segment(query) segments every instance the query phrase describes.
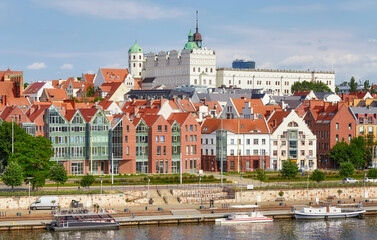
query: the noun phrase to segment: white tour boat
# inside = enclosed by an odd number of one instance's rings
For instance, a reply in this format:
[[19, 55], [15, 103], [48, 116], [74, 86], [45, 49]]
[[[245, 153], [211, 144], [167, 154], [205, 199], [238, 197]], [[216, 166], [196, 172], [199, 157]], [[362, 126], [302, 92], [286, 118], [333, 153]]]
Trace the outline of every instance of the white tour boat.
[[332, 207], [328, 205], [328, 206], [316, 208], [308, 207], [301, 210], [296, 210], [295, 213], [295, 218], [298, 219], [321, 219], [340, 218], [346, 218], [357, 217], [361, 216], [366, 212], [364, 209], [358, 208], [349, 209], [345, 209], [334, 207]]
[[216, 219], [216, 224], [230, 224], [251, 223], [258, 223], [267, 222], [271, 222], [274, 220], [271, 218], [266, 217], [261, 213], [257, 211], [256, 212], [256, 208], [260, 206], [257, 205], [239, 205], [235, 206], [232, 206], [232, 208], [237, 208], [242, 209], [247, 208], [251, 208], [254, 210], [249, 213], [235, 213], [231, 215], [226, 218]]

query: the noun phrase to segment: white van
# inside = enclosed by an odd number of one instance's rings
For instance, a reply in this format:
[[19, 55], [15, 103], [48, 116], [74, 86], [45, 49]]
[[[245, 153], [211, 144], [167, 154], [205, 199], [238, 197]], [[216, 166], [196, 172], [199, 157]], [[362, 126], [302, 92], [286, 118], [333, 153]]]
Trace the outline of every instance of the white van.
[[59, 203], [59, 199], [58, 196], [43, 196], [39, 198], [36, 201], [30, 205], [30, 209], [34, 210], [41, 209], [51, 209], [53, 210], [58, 207]]

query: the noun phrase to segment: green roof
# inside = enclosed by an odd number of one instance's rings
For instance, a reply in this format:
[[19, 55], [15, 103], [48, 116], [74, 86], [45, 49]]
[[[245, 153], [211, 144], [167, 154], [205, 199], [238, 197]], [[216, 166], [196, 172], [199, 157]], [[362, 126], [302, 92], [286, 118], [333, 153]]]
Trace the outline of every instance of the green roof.
[[134, 45], [130, 48], [128, 52], [131, 53], [143, 53], [143, 52], [142, 48], [138, 45], [137, 41], [135, 41]]
[[199, 48], [195, 42], [187, 42], [184, 47], [184, 49], [188, 49], [191, 50]]
[[190, 36], [194, 36], [190, 28], [190, 31], [188, 35], [190, 38]]

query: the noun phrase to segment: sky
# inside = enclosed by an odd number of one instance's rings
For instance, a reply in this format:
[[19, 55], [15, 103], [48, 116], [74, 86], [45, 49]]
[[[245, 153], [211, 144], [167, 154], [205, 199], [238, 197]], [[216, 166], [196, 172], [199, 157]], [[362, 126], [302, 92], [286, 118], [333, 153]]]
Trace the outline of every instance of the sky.
[[215, 50], [217, 59], [217, 67], [230, 67], [233, 59], [250, 59], [256, 62], [256, 67], [264, 69], [328, 71], [335, 71], [337, 84], [347, 81], [353, 76], [360, 81], [369, 80], [377, 85], [377, 0], [318, 0], [314, 1], [298, 0], [248, 0], [218, 1], [135, 0], [0, 0], [0, 27], [2, 32], [0, 40], [0, 70], [10, 69], [24, 71], [24, 82], [44, 80], [64, 79], [84, 73], [96, 73], [99, 68], [126, 68], [128, 64], [128, 50], [136, 40], [143, 49], [145, 53], [183, 49], [190, 28], [195, 32], [195, 11], [199, 10], [199, 30], [203, 38], [203, 46]]

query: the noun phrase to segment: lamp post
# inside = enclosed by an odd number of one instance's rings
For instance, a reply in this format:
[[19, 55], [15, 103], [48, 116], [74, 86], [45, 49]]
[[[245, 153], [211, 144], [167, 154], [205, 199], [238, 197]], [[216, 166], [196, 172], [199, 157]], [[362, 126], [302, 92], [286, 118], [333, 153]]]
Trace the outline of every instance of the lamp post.
[[241, 190], [241, 204], [243, 201], [242, 190], [243, 186], [242, 183], [243, 177], [241, 174], [240, 176]]
[[309, 173], [310, 167], [308, 164], [307, 171], [307, 198], [309, 201]]
[[220, 134], [221, 132], [220, 141], [221, 146], [220, 155], [220, 161], [221, 167], [220, 165], [221, 173], [221, 188], [223, 188], [223, 118], [221, 118], [221, 127]]
[[101, 177], [101, 182], [100, 180], [101, 186], [100, 190], [101, 202], [101, 209], [102, 207], [102, 184], [103, 180]]
[[199, 172], [199, 192], [200, 204], [202, 204], [201, 189], [201, 175]]
[[147, 194], [148, 202], [149, 205], [150, 191], [149, 192], [150, 189], [149, 184], [150, 186], [150, 182], [149, 173], [147, 177], [148, 177]]
[[11, 116], [12, 122], [12, 156], [14, 152], [14, 118], [17, 116]]
[[31, 196], [30, 198], [30, 188], [31, 182], [30, 182], [32, 178], [33, 180], [33, 177], [28, 177], [26, 178], [30, 181], [28, 181], [29, 189], [29, 211], [30, 209], [31, 202], [30, 200]]

